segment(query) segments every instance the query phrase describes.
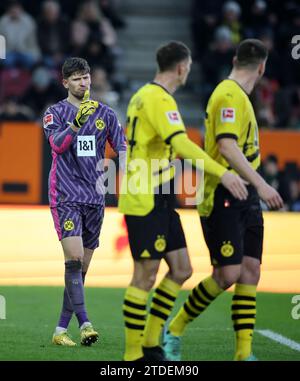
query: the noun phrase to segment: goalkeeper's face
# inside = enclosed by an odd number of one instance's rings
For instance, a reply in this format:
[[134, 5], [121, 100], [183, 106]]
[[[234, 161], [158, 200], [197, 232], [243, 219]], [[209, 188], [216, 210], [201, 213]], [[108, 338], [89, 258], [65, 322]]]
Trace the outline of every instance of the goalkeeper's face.
[[85, 91], [90, 89], [91, 79], [90, 74], [88, 73], [82, 74], [84, 73], [74, 73], [68, 78], [63, 80], [64, 87], [67, 89], [70, 94], [76, 98], [81, 101], [83, 99]]

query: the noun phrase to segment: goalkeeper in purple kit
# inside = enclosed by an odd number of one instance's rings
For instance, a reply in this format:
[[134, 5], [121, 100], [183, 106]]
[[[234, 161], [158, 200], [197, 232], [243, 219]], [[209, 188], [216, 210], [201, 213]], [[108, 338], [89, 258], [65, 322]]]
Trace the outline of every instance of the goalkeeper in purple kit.
[[72, 57], [66, 60], [62, 68], [63, 84], [68, 91], [68, 97], [52, 106], [46, 110], [43, 120], [44, 131], [52, 150], [52, 165], [49, 176], [49, 199], [51, 211], [57, 233], [63, 249], [65, 261], [65, 285], [61, 315], [53, 336], [52, 342], [57, 345], [73, 346], [77, 344], [68, 336], [67, 329], [74, 311], [80, 327], [81, 344], [88, 346], [97, 341], [99, 334], [94, 329], [88, 318], [84, 300], [84, 280], [94, 251], [99, 245], [99, 238], [104, 212], [104, 193], [96, 191], [96, 184], [101, 172], [97, 166], [98, 161], [104, 158], [106, 141], [108, 141], [115, 152], [119, 154], [127, 149], [123, 130], [113, 110], [99, 102], [89, 99], [89, 90], [91, 82], [89, 65], [83, 58]]

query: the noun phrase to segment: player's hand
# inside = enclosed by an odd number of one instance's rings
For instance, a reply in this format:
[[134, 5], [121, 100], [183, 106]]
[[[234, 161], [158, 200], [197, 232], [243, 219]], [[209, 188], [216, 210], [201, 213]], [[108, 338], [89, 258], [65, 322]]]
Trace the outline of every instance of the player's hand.
[[245, 185], [247, 183], [244, 181], [238, 176], [228, 171], [222, 176], [221, 181], [222, 185], [229, 190], [234, 197], [240, 200], [246, 200], [248, 196], [248, 191]]
[[267, 204], [268, 208], [273, 209], [279, 209], [283, 207], [283, 201], [281, 197], [278, 192], [264, 181], [257, 189], [259, 195], [262, 200]]
[[97, 101], [94, 101], [89, 99], [90, 95], [89, 90], [86, 90], [82, 101], [79, 107], [78, 111], [74, 120], [73, 123], [77, 128], [81, 128], [87, 121], [90, 115], [92, 115], [96, 110], [99, 104]]

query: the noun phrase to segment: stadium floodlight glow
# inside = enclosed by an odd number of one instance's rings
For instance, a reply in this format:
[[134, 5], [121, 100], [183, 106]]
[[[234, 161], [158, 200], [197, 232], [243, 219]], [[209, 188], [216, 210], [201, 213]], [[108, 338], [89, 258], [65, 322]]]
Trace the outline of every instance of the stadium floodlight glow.
[[6, 57], [6, 41], [4, 36], [0, 35], [0, 59], [5, 59]]
[[2, 320], [6, 319], [6, 301], [4, 296], [0, 295], [0, 320]]

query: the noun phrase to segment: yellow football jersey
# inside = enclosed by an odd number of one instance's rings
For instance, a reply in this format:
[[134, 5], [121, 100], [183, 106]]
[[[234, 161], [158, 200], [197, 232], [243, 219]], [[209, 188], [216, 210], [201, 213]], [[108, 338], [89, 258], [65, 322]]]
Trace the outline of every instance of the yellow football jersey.
[[[232, 138], [236, 140], [239, 147], [255, 171], [259, 167], [260, 163], [259, 138], [257, 123], [252, 105], [247, 94], [235, 80], [226, 79], [217, 86], [209, 99], [206, 111], [206, 116], [205, 125], [206, 129], [205, 136], [205, 149], [206, 153], [219, 163], [234, 172], [228, 163], [219, 151], [217, 141], [222, 138]], [[213, 208], [214, 202], [214, 193], [216, 188], [220, 181], [218, 178], [205, 174], [204, 200], [198, 207], [199, 214], [202, 216], [209, 216]]]
[[119, 200], [119, 209], [123, 214], [132, 215], [143, 216], [147, 214], [154, 208], [155, 202], [155, 190], [160, 184], [164, 184], [171, 181], [175, 174], [175, 168], [169, 163], [177, 156], [169, 142], [175, 135], [186, 132], [183, 122], [174, 99], [170, 93], [160, 85], [152, 82], [145, 85], [136, 92], [131, 99], [128, 107], [127, 116], [127, 131], [126, 133], [128, 142], [126, 171], [123, 178]]

